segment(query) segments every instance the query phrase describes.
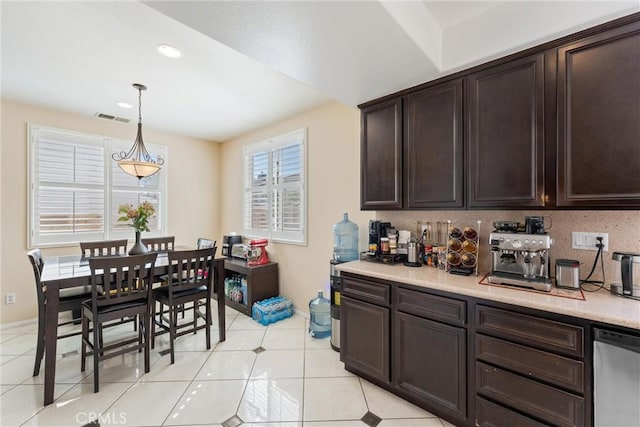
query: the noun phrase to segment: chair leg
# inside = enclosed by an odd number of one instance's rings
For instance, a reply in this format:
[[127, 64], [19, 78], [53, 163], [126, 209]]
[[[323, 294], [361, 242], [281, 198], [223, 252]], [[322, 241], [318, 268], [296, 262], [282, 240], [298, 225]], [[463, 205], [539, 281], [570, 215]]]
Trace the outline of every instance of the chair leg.
[[41, 364], [44, 354], [45, 342], [44, 343], [45, 338], [44, 334], [45, 328], [45, 308], [41, 307], [43, 308], [38, 310], [38, 323], [37, 346], [33, 375], [34, 377], [39, 375], [40, 368]]
[[151, 345], [151, 349], [155, 349], [155, 325], [156, 305], [156, 301], [153, 301], [151, 305], [150, 327], [150, 331], [151, 330], [150, 334], [152, 338]]
[[174, 349], [174, 343], [176, 331], [177, 313], [176, 308], [169, 304], [169, 320], [170, 342], [170, 346], [171, 364], [174, 364], [175, 360]]
[[196, 330], [197, 324], [198, 315], [197, 317], [198, 302], [197, 301], [194, 301], [193, 306], [193, 332], [194, 336], [197, 332], [197, 328]]
[[86, 347], [87, 347], [86, 340], [88, 340], [89, 334], [89, 319], [83, 316], [82, 319], [82, 323], [81, 346], [81, 372], [84, 372], [86, 368], [86, 358], [87, 354]]
[[97, 393], [99, 390], [99, 357], [103, 352], [101, 335], [102, 324], [94, 320], [93, 325], [93, 352], [94, 374], [94, 393]]
[[[138, 325], [138, 344], [143, 344], [144, 335], [145, 331], [142, 329], [141, 325]], [[144, 319], [142, 315], [137, 315], [133, 318], [136, 323], [140, 322], [144, 322]], [[139, 353], [143, 351], [142, 347], [141, 346], [138, 350]]]
[[147, 314], [141, 316], [143, 320], [144, 326], [141, 325], [140, 328], [144, 328], [144, 342], [145, 344], [144, 349], [144, 353], [145, 373], [148, 373], [150, 370], [150, 339], [152, 339], [150, 335], [150, 331], [149, 324], [150, 320], [150, 316], [147, 312]]
[[211, 347], [211, 317], [212, 319], [211, 312], [211, 301], [208, 297], [205, 303], [206, 307], [206, 317], [205, 321], [206, 327], [205, 326], [206, 338], [206, 347], [208, 351]]

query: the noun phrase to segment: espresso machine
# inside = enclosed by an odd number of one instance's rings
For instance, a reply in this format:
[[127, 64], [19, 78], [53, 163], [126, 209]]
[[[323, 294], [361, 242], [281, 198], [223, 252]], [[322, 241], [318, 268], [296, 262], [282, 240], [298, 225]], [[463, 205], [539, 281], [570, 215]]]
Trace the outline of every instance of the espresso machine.
[[550, 277], [549, 260], [549, 252], [554, 240], [546, 233], [529, 234], [517, 232], [517, 228], [501, 228], [494, 225], [497, 229], [489, 234], [489, 242], [491, 247], [492, 265], [492, 271], [487, 277], [488, 283], [513, 285], [549, 292], [552, 286], [552, 281]]

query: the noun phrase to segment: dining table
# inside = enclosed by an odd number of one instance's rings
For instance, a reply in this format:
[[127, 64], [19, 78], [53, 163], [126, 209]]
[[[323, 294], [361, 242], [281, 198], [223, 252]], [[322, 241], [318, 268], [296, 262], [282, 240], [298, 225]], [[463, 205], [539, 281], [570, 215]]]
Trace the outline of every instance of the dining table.
[[[46, 309], [45, 332], [45, 342], [44, 405], [50, 405], [54, 399], [57, 339], [51, 339], [47, 337], [57, 337], [59, 297], [60, 289], [91, 285], [91, 272], [87, 258], [79, 255], [72, 255], [49, 257], [45, 257], [43, 270], [41, 276], [42, 285], [46, 287], [45, 298]], [[212, 260], [213, 266], [213, 275], [212, 282], [217, 301], [219, 332], [219, 342], [226, 341], [225, 312], [224, 277], [225, 276], [224, 263], [225, 257], [216, 257]], [[155, 265], [154, 275], [157, 277], [168, 274], [170, 267], [167, 252], [159, 252]], [[194, 248], [177, 246], [174, 250], [188, 250]]]

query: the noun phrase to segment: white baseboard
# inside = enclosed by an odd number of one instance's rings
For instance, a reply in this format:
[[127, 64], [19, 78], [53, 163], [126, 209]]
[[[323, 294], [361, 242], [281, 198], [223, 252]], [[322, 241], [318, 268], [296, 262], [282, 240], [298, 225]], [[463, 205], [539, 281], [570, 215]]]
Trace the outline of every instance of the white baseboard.
[[295, 314], [305, 318], [308, 319], [310, 318], [310, 316], [308, 312], [301, 311], [299, 310], [294, 308], [294, 312]]

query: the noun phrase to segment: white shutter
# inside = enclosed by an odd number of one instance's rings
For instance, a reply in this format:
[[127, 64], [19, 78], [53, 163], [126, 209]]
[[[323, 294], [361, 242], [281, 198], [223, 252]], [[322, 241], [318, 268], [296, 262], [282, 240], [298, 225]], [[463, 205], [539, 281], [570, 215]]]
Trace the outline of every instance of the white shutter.
[[245, 186], [243, 215], [244, 219], [244, 233], [249, 236], [267, 237], [273, 241], [306, 244], [306, 185], [305, 181], [306, 161], [306, 130], [301, 130], [244, 148], [245, 162]]
[[[140, 180], [124, 173], [111, 158], [113, 151], [127, 148], [131, 142], [110, 140], [104, 137], [33, 125], [29, 125], [29, 164], [30, 180], [29, 211], [29, 247], [49, 246], [93, 240], [106, 240], [114, 238], [132, 238], [133, 234], [130, 226], [123, 222], [117, 222], [119, 205], [125, 203], [138, 204], [148, 199], [156, 208], [156, 216], [149, 221], [150, 235], [164, 235], [166, 221], [164, 217], [166, 179], [163, 170], [151, 177]], [[151, 145], [147, 149], [167, 160], [165, 148]]]
[[99, 138], [83, 137], [49, 129], [38, 128], [31, 131], [32, 143], [36, 142], [32, 158], [34, 173], [32, 180], [34, 189], [31, 199], [33, 224], [32, 243], [37, 244], [62, 243], [78, 240], [81, 235], [90, 238], [103, 238], [105, 226], [104, 215], [104, 184], [105, 180], [104, 161], [104, 150], [102, 142]]

